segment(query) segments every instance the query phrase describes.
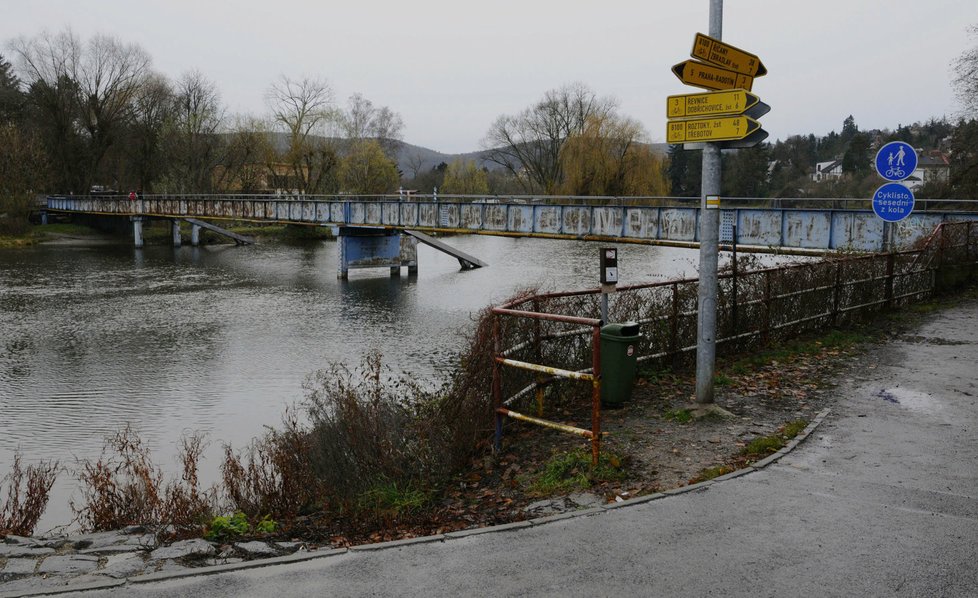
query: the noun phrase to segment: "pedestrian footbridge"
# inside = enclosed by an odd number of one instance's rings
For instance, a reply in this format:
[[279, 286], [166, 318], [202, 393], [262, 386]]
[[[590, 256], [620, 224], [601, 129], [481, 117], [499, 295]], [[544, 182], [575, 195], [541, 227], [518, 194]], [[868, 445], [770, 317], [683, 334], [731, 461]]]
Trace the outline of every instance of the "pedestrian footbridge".
[[[341, 240], [340, 277], [344, 277], [350, 268], [366, 267], [417, 268], [416, 256], [411, 254], [418, 238], [457, 257], [464, 269], [486, 264], [431, 238], [430, 234], [477, 234], [698, 247], [701, 204], [698, 199], [674, 198], [420, 196], [149, 195], [132, 200], [124, 196], [48, 196], [46, 211], [130, 219], [137, 246], [141, 245], [141, 223], [149, 219], [166, 219], [174, 222], [174, 244], [180, 244], [179, 222], [191, 221], [194, 243], [202, 222], [241, 221], [331, 227]], [[978, 219], [978, 201], [961, 201], [953, 203], [918, 200], [919, 209], [901, 222], [886, 223], [873, 213], [868, 200], [808, 199], [757, 200], [737, 198], [720, 201], [720, 241], [744, 251], [813, 254], [842, 250], [872, 252], [910, 247], [944, 221]]]

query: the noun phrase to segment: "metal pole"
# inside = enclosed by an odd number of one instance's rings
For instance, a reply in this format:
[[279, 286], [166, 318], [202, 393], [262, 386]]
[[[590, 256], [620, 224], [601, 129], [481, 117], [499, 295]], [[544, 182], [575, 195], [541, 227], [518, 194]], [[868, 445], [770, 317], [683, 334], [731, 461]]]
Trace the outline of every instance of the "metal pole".
[[[706, 200], [707, 195], [719, 195], [721, 183], [721, 154], [719, 144], [706, 142], [702, 157], [702, 166], [698, 308], [696, 387], [696, 402], [700, 405], [712, 404], [714, 400], [714, 382], [716, 346], [718, 275], [719, 208], [707, 209]], [[723, 0], [710, 0], [709, 35], [716, 39], [722, 39], [722, 18]]]

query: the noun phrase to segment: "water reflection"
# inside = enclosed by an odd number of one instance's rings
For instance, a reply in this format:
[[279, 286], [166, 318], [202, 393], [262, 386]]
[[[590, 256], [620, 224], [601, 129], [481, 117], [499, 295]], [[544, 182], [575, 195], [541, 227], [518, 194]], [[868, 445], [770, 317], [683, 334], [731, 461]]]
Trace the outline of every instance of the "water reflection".
[[[154, 451], [160, 464], [170, 470], [180, 434], [188, 429], [209, 432], [211, 441], [203, 474], [215, 476], [222, 441], [241, 446], [268, 426], [277, 424], [285, 407], [301, 399], [304, 378], [333, 360], [355, 365], [367, 350], [381, 350], [387, 364], [421, 379], [438, 379], [463, 341], [460, 331], [469, 327], [472, 314], [522, 288], [570, 289], [596, 286], [598, 245], [579, 242], [473, 236], [452, 237], [448, 242], [490, 263], [488, 268], [461, 272], [456, 259], [420, 245], [418, 277], [390, 276], [388, 269], [352, 270], [349, 280], [337, 280], [337, 244], [188, 247], [149, 247], [138, 250], [126, 245], [86, 247], [45, 246], [0, 252], [0, 472], [6, 471], [18, 446], [28, 458], [68, 461], [98, 457], [104, 437], [130, 423]], [[619, 257], [623, 283], [695, 274], [696, 251], [622, 245]], [[68, 521], [67, 497], [74, 483], [62, 478], [45, 521], [60, 523]]]

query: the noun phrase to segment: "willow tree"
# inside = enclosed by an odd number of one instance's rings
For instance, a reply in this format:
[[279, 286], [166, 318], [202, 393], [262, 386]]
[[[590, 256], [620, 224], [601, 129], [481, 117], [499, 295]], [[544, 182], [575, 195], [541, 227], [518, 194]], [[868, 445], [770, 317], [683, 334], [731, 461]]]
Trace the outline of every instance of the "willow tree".
[[563, 180], [563, 166], [560, 155], [565, 142], [573, 135], [582, 133], [591, 118], [603, 118], [614, 112], [617, 103], [613, 98], [599, 97], [586, 85], [576, 83], [546, 92], [543, 98], [532, 106], [515, 115], [502, 115], [494, 122], [482, 143], [488, 159], [500, 165], [518, 179], [527, 192], [555, 193]]
[[400, 181], [395, 164], [385, 154], [381, 146], [376, 140], [369, 139], [360, 141], [354, 143], [349, 152], [339, 163], [339, 180], [342, 191], [349, 194], [375, 195], [395, 192]]
[[486, 172], [478, 167], [473, 160], [455, 160], [447, 166], [441, 189], [445, 194], [479, 195], [485, 195], [489, 193], [488, 177]]
[[564, 178], [558, 190], [563, 194], [593, 196], [623, 196], [666, 195], [670, 189], [664, 167], [664, 160], [652, 150], [642, 126], [633, 119], [609, 112], [589, 117], [581, 131], [570, 136], [565, 142], [560, 153], [560, 163]]

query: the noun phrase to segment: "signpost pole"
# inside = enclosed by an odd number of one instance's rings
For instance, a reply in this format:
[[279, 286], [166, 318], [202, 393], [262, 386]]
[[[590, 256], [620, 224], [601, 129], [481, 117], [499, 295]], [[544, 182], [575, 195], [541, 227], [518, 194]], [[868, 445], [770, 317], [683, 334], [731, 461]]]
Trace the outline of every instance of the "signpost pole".
[[[703, 408], [714, 402], [714, 383], [717, 321], [716, 316], [718, 289], [719, 209], [707, 209], [706, 196], [719, 196], [721, 184], [721, 151], [718, 143], [706, 143], [702, 153], [702, 167], [698, 309], [696, 383], [696, 403]], [[710, 0], [709, 21], [709, 36], [718, 40], [722, 39], [722, 22], [723, 0]]]

